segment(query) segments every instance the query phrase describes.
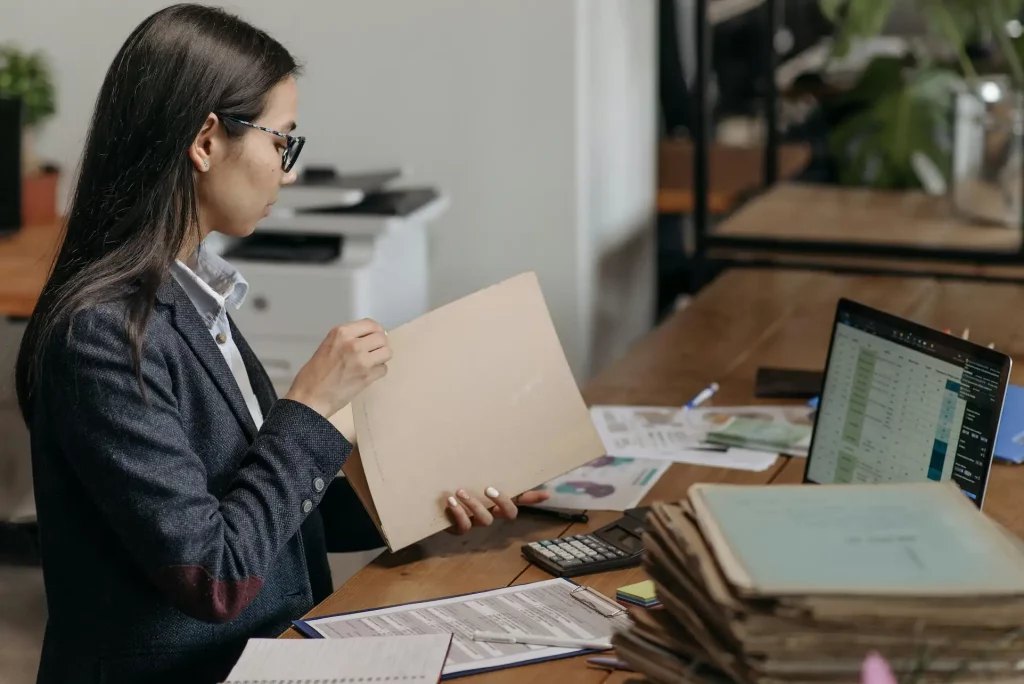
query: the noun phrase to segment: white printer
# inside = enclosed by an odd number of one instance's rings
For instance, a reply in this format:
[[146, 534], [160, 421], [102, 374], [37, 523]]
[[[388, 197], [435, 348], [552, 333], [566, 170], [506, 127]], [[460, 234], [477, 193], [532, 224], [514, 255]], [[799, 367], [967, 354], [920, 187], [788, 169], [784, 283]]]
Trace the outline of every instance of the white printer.
[[244, 306], [231, 315], [268, 372], [280, 396], [287, 391], [297, 371], [309, 359], [332, 326], [368, 317], [391, 329], [428, 311], [428, 224], [443, 213], [449, 201], [432, 188], [389, 188], [390, 183], [401, 176], [397, 171], [341, 176], [328, 169], [303, 172], [296, 184], [282, 188], [273, 213], [247, 238], [216, 241], [208, 246], [241, 270], [250, 286]]

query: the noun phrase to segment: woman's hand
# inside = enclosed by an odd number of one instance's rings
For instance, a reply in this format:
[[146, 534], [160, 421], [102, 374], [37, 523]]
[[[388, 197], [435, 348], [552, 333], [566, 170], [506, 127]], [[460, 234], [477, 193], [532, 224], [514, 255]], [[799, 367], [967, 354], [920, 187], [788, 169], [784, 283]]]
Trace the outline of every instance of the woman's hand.
[[447, 510], [454, 523], [449, 530], [452, 534], [464, 534], [475, 526], [489, 526], [497, 518], [514, 519], [518, 512], [518, 505], [536, 505], [550, 498], [550, 493], [546, 491], [529, 491], [511, 499], [491, 486], [483, 492], [493, 505], [489, 507], [462, 489], [448, 499]]
[[376, 321], [365, 319], [336, 327], [329, 332], [312, 357], [298, 372], [285, 398], [305, 404], [325, 417], [329, 417], [348, 404], [362, 391], [371, 384], [385, 375], [387, 371], [386, 363], [393, 357], [384, 328]]

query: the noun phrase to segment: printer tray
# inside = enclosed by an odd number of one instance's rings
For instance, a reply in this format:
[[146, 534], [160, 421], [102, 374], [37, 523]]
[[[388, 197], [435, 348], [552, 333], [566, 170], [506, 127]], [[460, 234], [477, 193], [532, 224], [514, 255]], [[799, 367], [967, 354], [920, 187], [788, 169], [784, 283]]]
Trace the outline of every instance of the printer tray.
[[338, 259], [341, 253], [343, 236], [296, 235], [258, 231], [240, 240], [225, 251], [224, 258], [228, 260], [305, 263], [329, 263]]
[[415, 212], [436, 199], [439, 195], [435, 190], [428, 188], [415, 188], [411, 189], [382, 191], [367, 194], [363, 201], [353, 206], [331, 206], [299, 210], [298, 214], [366, 215], [389, 216], [405, 217]]

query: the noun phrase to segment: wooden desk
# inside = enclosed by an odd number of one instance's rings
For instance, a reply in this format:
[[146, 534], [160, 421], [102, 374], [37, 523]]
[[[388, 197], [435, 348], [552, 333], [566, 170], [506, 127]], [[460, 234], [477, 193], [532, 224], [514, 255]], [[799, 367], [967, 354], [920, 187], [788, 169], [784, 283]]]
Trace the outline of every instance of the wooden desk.
[[62, 233], [61, 228], [56, 225], [25, 226], [19, 231], [5, 237], [0, 237], [0, 316], [26, 317], [30, 316], [45, 283]]
[[796, 267], [818, 266], [853, 269], [874, 269], [905, 273], [920, 273], [974, 277], [1024, 279], [1024, 264], [988, 265], [939, 258], [911, 259], [904, 256], [829, 254], [810, 248], [800, 248], [792, 243], [823, 243], [827, 245], [877, 245], [883, 248], [911, 248], [925, 250], [956, 250], [977, 254], [979, 262], [989, 254], [1014, 254], [1021, 250], [1021, 232], [1011, 228], [971, 224], [955, 216], [948, 200], [914, 192], [895, 192], [816, 185], [781, 183], [748, 202], [732, 216], [713, 228], [711, 238], [749, 239], [778, 241], [767, 249], [756, 249], [715, 241], [708, 251], [709, 258], [734, 262], [771, 263]]
[[[732, 212], [740, 202], [764, 186], [764, 148], [759, 146], [735, 146], [711, 144], [709, 148], [708, 179], [709, 186], [708, 209], [711, 215], [723, 215]], [[663, 141], [659, 147], [659, 171], [658, 210], [660, 214], [688, 214], [694, 212], [693, 144], [688, 140]], [[806, 167], [811, 157], [810, 147], [804, 145], [783, 144], [779, 148], [778, 178], [783, 179], [792, 178]]]
[[[780, 270], [739, 270], [727, 272], [698, 295], [686, 309], [675, 315], [586, 387], [585, 396], [589, 403], [680, 405], [712, 379], [722, 383], [716, 404], [752, 403], [755, 373], [759, 366], [821, 368], [824, 364], [836, 302], [843, 295], [940, 328], [970, 326], [974, 339], [992, 341], [1018, 359], [1024, 359], [1024, 318], [1013, 315], [1024, 308], [1024, 290], [1013, 285], [909, 278], [846, 276]], [[434, 598], [546, 579], [546, 574], [524, 562], [518, 549], [523, 542], [590, 531], [618, 517], [615, 513], [595, 513], [588, 524], [568, 526], [526, 517], [463, 537], [442, 534], [394, 555], [385, 555], [363, 570], [308, 615], [316, 616]], [[744, 483], [795, 482], [802, 476], [803, 459], [782, 459], [767, 472], [759, 473], [674, 465], [653, 489], [649, 500], [681, 500], [692, 482], [705, 481]], [[583, 659], [575, 658], [480, 675], [481, 682], [619, 682], [622, 677], [588, 669]], [[986, 509], [1017, 534], [1024, 534], [1024, 504], [1017, 503], [1024, 484], [1024, 469], [997, 466], [992, 474]], [[616, 588], [644, 578], [641, 568], [579, 578], [581, 582], [612, 596]], [[1024, 367], [1016, 367], [1015, 381], [1024, 382]]]

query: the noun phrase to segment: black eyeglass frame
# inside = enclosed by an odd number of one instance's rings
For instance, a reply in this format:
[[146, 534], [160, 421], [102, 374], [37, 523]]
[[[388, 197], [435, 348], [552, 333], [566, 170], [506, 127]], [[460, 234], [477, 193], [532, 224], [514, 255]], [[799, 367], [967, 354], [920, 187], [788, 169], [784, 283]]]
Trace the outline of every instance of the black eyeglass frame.
[[294, 136], [261, 126], [248, 121], [227, 115], [218, 114], [221, 118], [284, 138], [287, 142], [286, 148], [282, 154], [282, 168], [285, 173], [289, 172], [293, 167], [304, 145], [306, 138], [303, 136]]

